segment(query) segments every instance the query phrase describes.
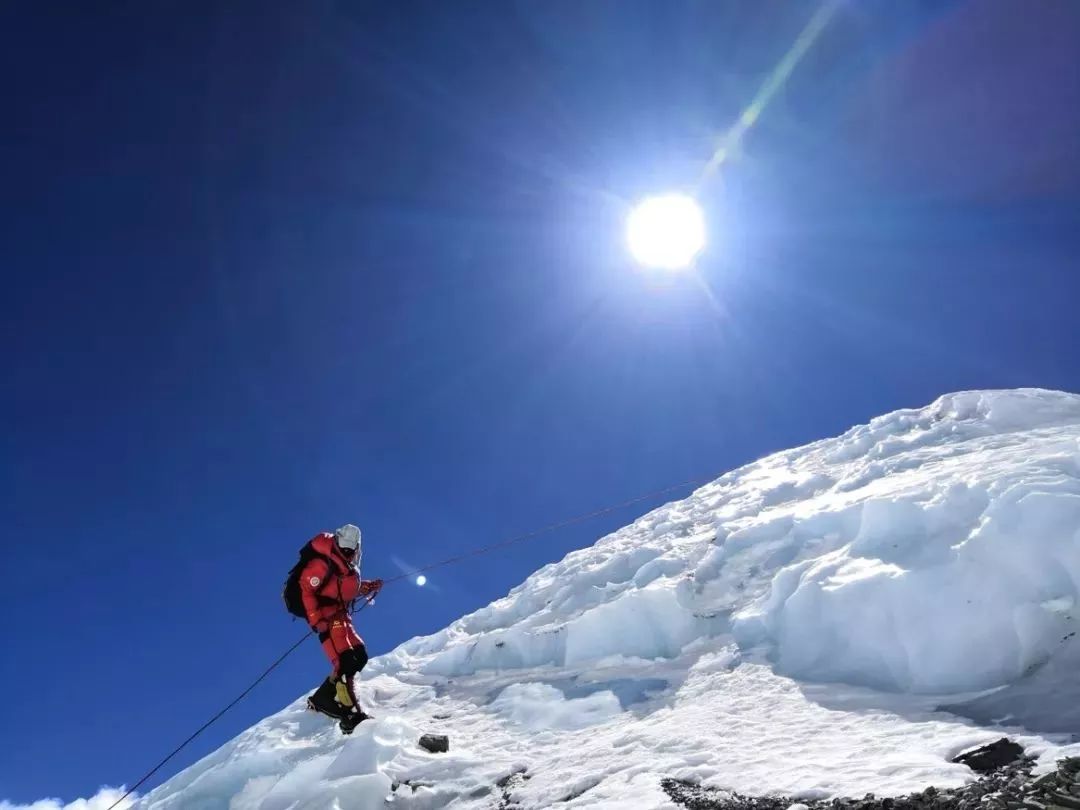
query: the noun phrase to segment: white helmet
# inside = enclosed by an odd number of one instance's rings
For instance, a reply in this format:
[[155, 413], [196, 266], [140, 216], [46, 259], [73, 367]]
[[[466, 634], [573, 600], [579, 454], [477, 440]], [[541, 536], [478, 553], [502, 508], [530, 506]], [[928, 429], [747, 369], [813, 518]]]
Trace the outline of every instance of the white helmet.
[[347, 552], [352, 552], [358, 560], [360, 554], [361, 538], [361, 533], [359, 528], [352, 524], [347, 524], [335, 530], [334, 534], [335, 542], [340, 549]]

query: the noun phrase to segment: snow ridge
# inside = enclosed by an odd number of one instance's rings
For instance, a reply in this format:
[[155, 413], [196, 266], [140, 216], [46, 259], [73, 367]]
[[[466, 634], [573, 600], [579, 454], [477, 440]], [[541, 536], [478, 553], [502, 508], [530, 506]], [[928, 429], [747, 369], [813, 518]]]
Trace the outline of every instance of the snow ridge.
[[[993, 706], [996, 716], [1037, 718], [1030, 706], [1053, 707], [1067, 661], [1075, 657], [1076, 600], [1080, 589], [1080, 395], [1028, 389], [950, 394], [921, 409], [896, 411], [837, 437], [776, 454], [741, 468], [534, 573], [505, 597], [430, 636], [412, 639], [368, 666], [362, 690], [380, 718], [346, 741], [295, 702], [142, 799], [143, 808], [381, 807], [388, 794], [402, 807], [491, 807], [501, 780], [520, 807], [671, 807], [659, 781], [668, 777], [752, 793], [774, 790], [813, 798], [848, 792], [896, 795], [934, 783], [953, 787], [968, 776], [945, 755], [993, 737], [995, 731], [931, 710], [943, 694], [960, 704], [977, 692], [1013, 684]], [[449, 731], [452, 753], [432, 756], [414, 747], [421, 730]], [[1058, 753], [1052, 738], [1028, 736], [1029, 750]]]

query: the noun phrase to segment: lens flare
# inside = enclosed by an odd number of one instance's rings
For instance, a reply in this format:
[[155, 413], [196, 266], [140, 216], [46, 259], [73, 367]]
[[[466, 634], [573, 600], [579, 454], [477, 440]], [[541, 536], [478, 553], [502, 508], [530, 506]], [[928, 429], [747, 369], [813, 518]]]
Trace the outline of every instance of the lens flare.
[[734, 154], [738, 151], [743, 138], [756, 123], [775, 96], [785, 84], [800, 61], [816, 41], [840, 7], [844, 0], [825, 0], [812, 16], [793, 44], [766, 79], [749, 105], [722, 139], [704, 168], [701, 180], [702, 184]]

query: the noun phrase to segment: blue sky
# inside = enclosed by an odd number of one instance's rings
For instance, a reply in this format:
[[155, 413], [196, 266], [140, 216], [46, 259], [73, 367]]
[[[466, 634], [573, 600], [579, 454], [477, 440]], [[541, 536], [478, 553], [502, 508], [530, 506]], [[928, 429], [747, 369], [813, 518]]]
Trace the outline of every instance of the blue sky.
[[[622, 226], [628, 203], [649, 192], [695, 186], [713, 148], [812, 15], [813, 3], [609, 3], [245, 4], [214, 9], [186, 4], [30, 5], [0, 11], [5, 111], [3, 142], [3, 494], [4, 570], [0, 797], [24, 803], [47, 794], [68, 799], [134, 779], [273, 660], [299, 633], [279, 603], [280, 584], [303, 541], [346, 520], [364, 528], [366, 575], [396, 575], [394, 557], [416, 566], [575, 514], [838, 432], [871, 416], [958, 389], [1032, 385], [1079, 390], [1080, 81], [1071, 67], [1080, 11], [1065, 3], [964, 2], [845, 5], [728, 165], [699, 191], [710, 220], [711, 245], [695, 274], [642, 273], [624, 252]], [[359, 628], [376, 654], [495, 599], [538, 567], [636, 517], [642, 506], [431, 574], [433, 588], [392, 587], [364, 615]], [[316, 684], [327, 668], [313, 643], [166, 770], [169, 774]]]

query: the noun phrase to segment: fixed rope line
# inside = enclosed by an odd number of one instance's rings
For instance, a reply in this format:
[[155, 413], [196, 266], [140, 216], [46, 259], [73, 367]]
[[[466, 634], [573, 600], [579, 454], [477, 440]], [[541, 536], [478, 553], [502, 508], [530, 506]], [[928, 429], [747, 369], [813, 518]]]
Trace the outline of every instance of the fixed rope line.
[[[126, 799], [159, 770], [245, 697], [313, 634], [308, 631], [270, 665], [243, 691], [202, 725], [142, 777], [106, 810], [114, 810]], [[355, 612], [360, 612], [372, 601], [368, 598]]]
[[[556, 522], [493, 544], [476, 548], [394, 577], [384, 579], [384, 585], [411, 578], [419, 574], [485, 554], [614, 512], [632, 505], [691, 486], [697, 486], [716, 479], [717, 474], [711, 474], [654, 490], [627, 500]], [[114, 810], [165, 765], [249, 694], [313, 634], [307, 631], [259, 675], [251, 684], [189, 736], [136, 782], [106, 810]], [[373, 603], [374, 594], [353, 610], [354, 615]]]
[[268, 667], [242, 692], [201, 726], [141, 778], [107, 809], [112, 810], [117, 807], [177, 754], [181, 751], [247, 695], [311, 635], [309, 632], [299, 639], [284, 653]]
[[691, 486], [703, 484], [716, 479], [718, 473], [707, 476], [688, 480], [583, 514], [575, 516], [499, 542], [471, 550], [391, 578], [385, 579], [385, 584], [404, 580], [425, 572], [481, 555], [522, 542], [608, 514], [649, 499]]

